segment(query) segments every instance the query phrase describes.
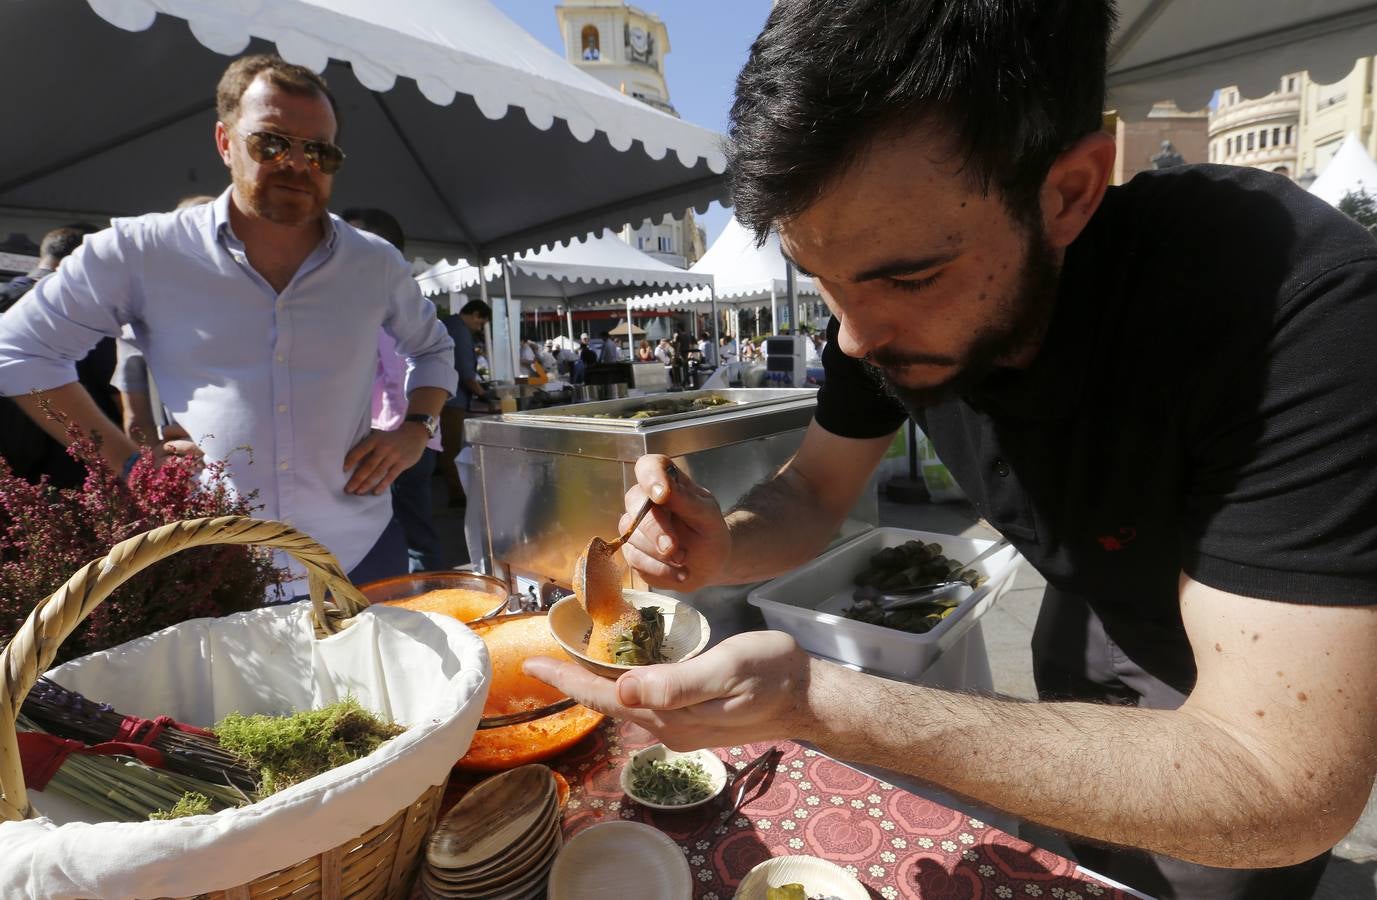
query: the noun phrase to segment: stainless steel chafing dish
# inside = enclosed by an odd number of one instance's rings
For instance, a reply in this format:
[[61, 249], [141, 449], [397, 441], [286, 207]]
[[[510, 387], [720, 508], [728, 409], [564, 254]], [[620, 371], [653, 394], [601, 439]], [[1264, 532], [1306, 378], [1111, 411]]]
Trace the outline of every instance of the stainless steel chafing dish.
[[[508, 579], [514, 591], [547, 596], [555, 589], [568, 589], [574, 559], [592, 535], [615, 535], [625, 492], [635, 482], [634, 463], [643, 454], [658, 453], [672, 457], [681, 469], [714, 493], [724, 509], [731, 508], [748, 489], [777, 470], [796, 451], [813, 416], [816, 394], [814, 389], [720, 389], [632, 397], [469, 420], [466, 435], [475, 452], [481, 507], [475, 511], [485, 533], [485, 570]], [[729, 586], [680, 595], [708, 616], [716, 640], [758, 624], [758, 612], [744, 602], [750, 586]], [[649, 403], [671, 400], [689, 403], [704, 396], [727, 400], [729, 404], [641, 419], [622, 418]], [[843, 527], [839, 540], [876, 526], [879, 520], [874, 491], [867, 491]], [[645, 588], [638, 578], [628, 577], [627, 586]]]

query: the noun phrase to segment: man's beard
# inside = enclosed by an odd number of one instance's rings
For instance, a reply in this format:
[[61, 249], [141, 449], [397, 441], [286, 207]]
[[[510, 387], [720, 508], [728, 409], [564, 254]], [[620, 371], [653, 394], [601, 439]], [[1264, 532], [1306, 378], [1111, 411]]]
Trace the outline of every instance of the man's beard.
[[[1055, 255], [1038, 223], [1030, 229], [1025, 250], [1025, 259], [1012, 295], [998, 305], [1003, 319], [987, 325], [960, 359], [924, 354], [891, 353], [881, 350], [866, 357], [861, 363], [888, 395], [912, 411], [932, 406], [958, 395], [984, 379], [999, 366], [997, 361], [1014, 357], [1041, 343], [1051, 318], [1059, 285], [1059, 269]], [[887, 376], [887, 370], [917, 364], [956, 366], [956, 372], [940, 384], [916, 388], [899, 385]]]
[[[295, 176], [284, 174], [277, 174], [264, 181], [255, 181], [245, 178], [235, 177], [235, 185], [251, 211], [260, 217], [281, 225], [300, 226], [320, 218], [328, 204], [328, 192], [324, 195], [309, 175]], [[285, 195], [272, 189], [280, 185], [304, 191], [309, 195]]]

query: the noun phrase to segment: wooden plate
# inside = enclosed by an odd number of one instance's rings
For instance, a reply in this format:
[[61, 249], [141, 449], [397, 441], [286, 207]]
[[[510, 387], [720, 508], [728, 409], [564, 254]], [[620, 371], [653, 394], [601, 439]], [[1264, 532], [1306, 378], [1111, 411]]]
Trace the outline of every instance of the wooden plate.
[[629, 821], [611, 821], [589, 827], [573, 837], [555, 859], [549, 875], [548, 900], [605, 900], [609, 898], [635, 898], [639, 900], [683, 900], [693, 894], [693, 880], [685, 854], [671, 838], [653, 827]]
[[548, 807], [548, 812], [542, 814], [542, 819], [525, 834], [520, 836], [509, 848], [478, 865], [459, 868], [438, 866], [428, 862], [428, 866], [438, 879], [457, 888], [476, 886], [506, 872], [519, 868], [544, 852], [552, 837], [553, 832], [559, 830], [560, 822], [557, 806], [552, 802]]
[[459, 800], [439, 824], [430, 839], [427, 851], [427, 861], [437, 867], [454, 869], [480, 865], [507, 850], [530, 830], [542, 825], [556, 791], [550, 768], [529, 764], [481, 782]]
[[[706, 618], [689, 604], [667, 596], [643, 591], [623, 590], [623, 597], [636, 608], [658, 607], [663, 612], [665, 623], [665, 638], [663, 652], [667, 662], [679, 662], [696, 656], [706, 648], [710, 638], [710, 629]], [[587, 669], [604, 677], [615, 679], [634, 666], [603, 662], [587, 657], [588, 635], [593, 622], [573, 595], [557, 601], [548, 612], [549, 629], [561, 648]]]

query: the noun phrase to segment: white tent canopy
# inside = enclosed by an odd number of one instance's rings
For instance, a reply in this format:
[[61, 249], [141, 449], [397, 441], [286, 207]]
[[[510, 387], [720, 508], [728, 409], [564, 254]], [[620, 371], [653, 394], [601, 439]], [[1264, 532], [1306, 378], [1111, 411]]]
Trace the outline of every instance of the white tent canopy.
[[1309, 192], [1336, 207], [1348, 192], [1364, 191], [1377, 197], [1377, 164], [1369, 154], [1356, 134], [1350, 133], [1345, 138], [1325, 169], [1309, 188]]
[[[628, 292], [628, 288], [670, 290], [687, 286], [712, 285], [712, 275], [677, 268], [631, 246], [610, 231], [582, 242], [520, 254], [508, 260], [511, 295], [534, 307], [587, 306]], [[457, 263], [439, 262], [417, 278], [424, 294], [431, 295], [473, 289], [480, 281], [478, 268], [462, 260]], [[502, 263], [496, 260], [485, 267], [484, 274], [490, 292], [506, 296]]]
[[676, 268], [632, 247], [610, 231], [582, 242], [547, 248], [490, 263], [482, 270], [463, 261], [437, 263], [417, 278], [423, 292], [429, 295], [468, 290], [482, 282], [485, 292], [506, 297], [503, 315], [494, 315], [494, 341], [511, 349], [511, 359], [517, 359], [518, 328], [507, 328], [498, 322], [519, 322], [523, 305], [532, 309], [563, 307], [572, 338], [572, 309], [577, 306], [588, 307], [636, 292], [673, 290], [689, 286], [712, 285], [712, 276]]
[[[707, 252], [691, 267], [691, 272], [712, 275], [718, 304], [738, 306], [770, 303], [774, 300], [783, 300], [787, 295], [786, 274], [787, 262], [782, 254], [778, 236], [772, 231], [763, 246], [757, 246], [754, 237], [733, 216]], [[699, 288], [675, 292], [661, 297], [639, 296], [630, 301], [632, 308], [641, 309], [676, 305], [701, 306], [711, 304], [709, 290]], [[817, 295], [818, 291], [812, 279], [804, 276], [796, 276], [796, 291], [798, 295]]]
[[277, 51], [285, 58], [324, 73], [339, 102], [347, 165], [335, 181], [335, 206], [379, 206], [397, 215], [413, 244], [439, 245], [481, 260], [696, 208], [726, 196], [720, 136], [653, 109], [598, 82], [546, 48], [484, 0], [274, 0], [270, 3], [217, 0], [8, 0], [0, 5], [0, 32], [7, 40], [0, 64], [10, 130], [0, 145], [0, 214], [104, 217], [171, 208], [183, 195], [219, 192], [228, 176], [213, 147], [214, 87], [231, 54]]
[[1347, 74], [1358, 57], [1371, 55], [1377, 43], [1377, 3], [1370, 0], [1119, 0], [1119, 23], [1110, 45], [1107, 84], [1109, 93], [1107, 105], [1126, 119], [1144, 119], [1154, 102], [1172, 100], [1183, 110], [1205, 109], [1215, 89], [1236, 84], [1245, 97], [1255, 98], [1277, 90], [1281, 76], [1306, 69], [1318, 82], [1333, 83]]

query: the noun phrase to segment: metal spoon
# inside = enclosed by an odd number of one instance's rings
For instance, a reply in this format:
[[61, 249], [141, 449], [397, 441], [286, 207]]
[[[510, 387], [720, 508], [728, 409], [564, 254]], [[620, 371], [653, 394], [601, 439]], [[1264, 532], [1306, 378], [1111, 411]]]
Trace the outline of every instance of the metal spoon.
[[[594, 584], [608, 586], [615, 582], [620, 582], [621, 574], [612, 558], [614, 553], [627, 542], [643, 519], [656, 504], [648, 497], [627, 529], [617, 538], [609, 543], [595, 536], [576, 560], [572, 580], [572, 586], [582, 605], [587, 609], [589, 562], [593, 561]], [[677, 481], [678, 469], [671, 463], [665, 470], [670, 479]]]
[[611, 543], [595, 536], [576, 560], [572, 579], [574, 591], [586, 609], [588, 593], [588, 576], [591, 560], [595, 584], [620, 581], [620, 573], [616, 564], [613, 560], [613, 555], [632, 535], [642, 520], [654, 506], [654, 501], [648, 498], [638, 512], [628, 529]]

